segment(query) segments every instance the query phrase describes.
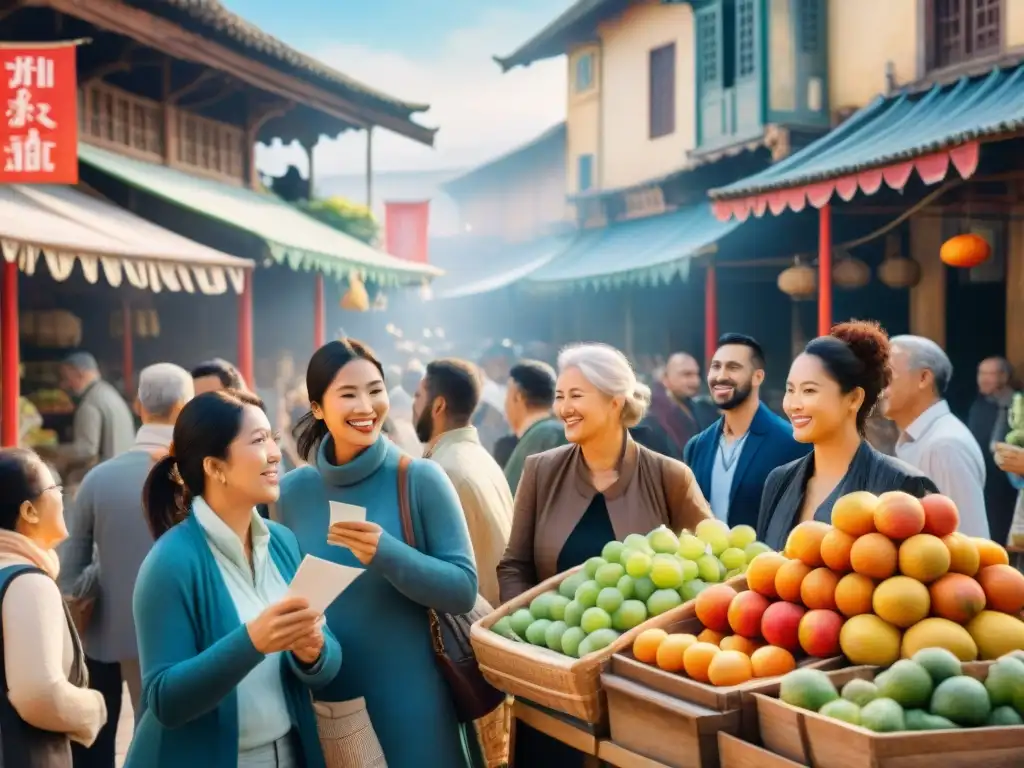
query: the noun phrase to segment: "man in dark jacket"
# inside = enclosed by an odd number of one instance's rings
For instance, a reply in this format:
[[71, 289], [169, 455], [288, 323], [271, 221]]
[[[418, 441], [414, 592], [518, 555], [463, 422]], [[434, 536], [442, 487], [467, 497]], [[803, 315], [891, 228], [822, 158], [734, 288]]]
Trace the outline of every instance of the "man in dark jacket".
[[673, 451], [670, 455], [679, 456], [692, 436], [714, 423], [718, 416], [715, 406], [703, 398], [697, 397], [702, 385], [699, 365], [694, 357], [684, 352], [677, 352], [669, 357], [659, 381], [652, 386], [652, 399], [649, 417], [658, 423], [662, 431], [671, 443]]

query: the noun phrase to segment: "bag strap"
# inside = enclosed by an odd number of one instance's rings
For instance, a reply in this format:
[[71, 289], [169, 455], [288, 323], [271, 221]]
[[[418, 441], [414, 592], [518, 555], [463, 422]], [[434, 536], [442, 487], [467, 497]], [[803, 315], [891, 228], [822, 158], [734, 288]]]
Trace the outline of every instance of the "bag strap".
[[409, 492], [408, 475], [411, 459], [408, 455], [402, 454], [399, 458], [397, 477], [398, 487], [399, 509], [404, 540], [410, 547], [417, 548], [412, 520]]

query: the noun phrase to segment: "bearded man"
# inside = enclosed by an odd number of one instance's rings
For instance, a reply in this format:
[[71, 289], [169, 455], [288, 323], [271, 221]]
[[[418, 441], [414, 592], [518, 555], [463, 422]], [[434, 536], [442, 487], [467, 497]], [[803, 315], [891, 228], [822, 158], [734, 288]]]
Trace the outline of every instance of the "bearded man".
[[721, 336], [707, 375], [707, 381], [712, 400], [723, 415], [715, 423], [689, 440], [684, 451], [684, 460], [691, 468], [716, 517], [731, 526], [744, 525], [757, 526], [761, 494], [768, 474], [777, 467], [803, 457], [811, 447], [794, 440], [792, 425], [776, 415], [760, 401], [760, 389], [765, 377], [765, 358], [760, 344], [750, 336], [731, 333]]

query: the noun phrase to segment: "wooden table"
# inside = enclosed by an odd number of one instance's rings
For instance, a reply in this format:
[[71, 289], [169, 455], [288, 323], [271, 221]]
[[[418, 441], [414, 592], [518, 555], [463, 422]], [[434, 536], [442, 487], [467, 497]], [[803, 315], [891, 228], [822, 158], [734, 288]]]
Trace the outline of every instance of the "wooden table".
[[614, 768], [669, 768], [661, 763], [625, 750], [607, 739], [607, 727], [589, 724], [564, 714], [518, 698], [513, 705], [510, 741], [511, 749], [509, 768], [513, 768], [516, 723], [520, 721], [540, 732], [576, 750], [585, 756], [584, 768], [603, 768], [608, 765]]

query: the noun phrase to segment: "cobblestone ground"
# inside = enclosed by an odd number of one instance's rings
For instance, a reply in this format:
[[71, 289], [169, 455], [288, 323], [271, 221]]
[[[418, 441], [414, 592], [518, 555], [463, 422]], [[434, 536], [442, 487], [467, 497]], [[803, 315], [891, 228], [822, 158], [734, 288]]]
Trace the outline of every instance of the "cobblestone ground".
[[134, 717], [131, 705], [131, 701], [126, 685], [123, 692], [123, 700], [121, 715], [117, 735], [117, 768], [121, 768], [131, 740], [134, 722]]

